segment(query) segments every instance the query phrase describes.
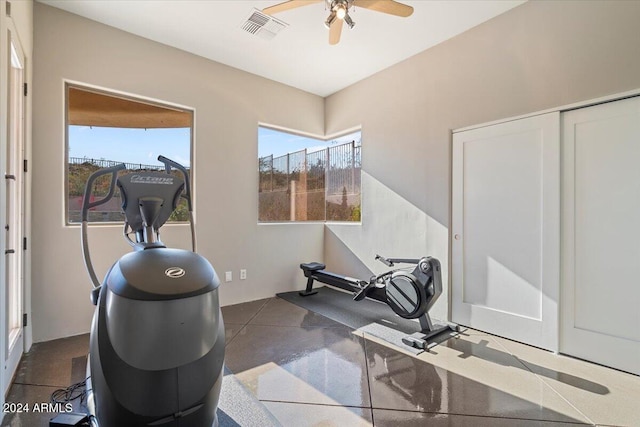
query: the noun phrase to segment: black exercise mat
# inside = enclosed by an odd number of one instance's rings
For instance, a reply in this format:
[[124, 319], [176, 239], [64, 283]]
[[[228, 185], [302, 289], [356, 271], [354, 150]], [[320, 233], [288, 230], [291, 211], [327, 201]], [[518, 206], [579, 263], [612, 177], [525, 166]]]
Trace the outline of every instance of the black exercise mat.
[[[415, 333], [419, 333], [421, 329], [418, 320], [406, 319], [397, 316], [390, 307], [383, 303], [367, 299], [358, 302], [354, 301], [351, 294], [343, 292], [325, 286], [316, 288], [317, 294], [304, 297], [299, 295], [297, 291], [276, 294], [280, 298], [367, 334], [374, 336], [414, 354], [418, 354], [424, 351], [402, 343], [402, 338]], [[430, 344], [437, 344], [458, 334], [452, 331], [449, 333], [443, 333], [429, 341]]]

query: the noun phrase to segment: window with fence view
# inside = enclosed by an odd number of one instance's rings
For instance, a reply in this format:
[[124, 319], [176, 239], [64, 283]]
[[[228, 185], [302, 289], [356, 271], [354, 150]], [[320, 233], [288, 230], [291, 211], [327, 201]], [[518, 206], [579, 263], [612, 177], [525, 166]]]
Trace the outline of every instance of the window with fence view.
[[259, 127], [259, 222], [307, 221], [342, 221], [359, 222], [361, 218], [361, 131], [356, 132], [328, 141], [305, 137], [264, 127]]
[[[86, 182], [91, 174], [99, 169], [124, 163], [127, 169], [119, 174], [141, 171], [164, 171], [164, 166], [156, 160], [159, 155], [163, 155], [182, 164], [190, 171], [193, 112], [172, 107], [79, 87], [67, 85], [67, 223], [81, 223], [81, 210]], [[125, 220], [121, 210], [122, 201], [117, 190], [114, 196], [108, 203], [89, 210], [89, 222], [112, 222]], [[107, 196], [110, 184], [110, 176], [104, 176], [94, 182], [91, 197], [92, 201]], [[188, 213], [186, 202], [182, 199], [169, 221], [188, 221]], [[179, 172], [174, 171], [175, 175], [182, 177]]]

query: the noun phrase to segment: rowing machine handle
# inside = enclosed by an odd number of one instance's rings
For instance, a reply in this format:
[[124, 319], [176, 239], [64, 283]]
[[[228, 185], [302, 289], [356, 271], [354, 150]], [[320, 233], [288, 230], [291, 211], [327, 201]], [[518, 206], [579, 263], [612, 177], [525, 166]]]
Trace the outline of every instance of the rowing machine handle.
[[410, 258], [412, 259], [404, 258], [388, 258], [390, 259], [386, 259], [393, 264], [401, 263], [408, 264], [418, 264], [420, 261], [420, 259]]
[[386, 258], [379, 255], [376, 255], [375, 259], [380, 261], [389, 267], [393, 267], [396, 264], [419, 264], [420, 260], [421, 259], [409, 258]]
[[394, 265], [395, 264], [391, 261], [377, 254], [376, 255], [375, 260], [377, 260], [389, 267], [393, 267]]

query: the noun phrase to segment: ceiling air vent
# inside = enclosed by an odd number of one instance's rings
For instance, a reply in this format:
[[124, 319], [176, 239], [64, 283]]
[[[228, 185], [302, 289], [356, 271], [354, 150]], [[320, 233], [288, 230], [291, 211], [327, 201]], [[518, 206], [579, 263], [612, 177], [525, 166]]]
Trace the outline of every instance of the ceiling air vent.
[[241, 28], [247, 32], [268, 40], [274, 38], [280, 31], [288, 26], [286, 23], [263, 13], [257, 9], [254, 10], [243, 24]]

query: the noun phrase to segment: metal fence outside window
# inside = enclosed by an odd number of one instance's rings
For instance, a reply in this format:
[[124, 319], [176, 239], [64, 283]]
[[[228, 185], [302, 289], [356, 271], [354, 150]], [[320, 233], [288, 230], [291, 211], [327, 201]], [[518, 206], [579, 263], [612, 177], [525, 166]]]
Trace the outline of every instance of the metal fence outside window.
[[[70, 157], [67, 163], [75, 165], [87, 163], [98, 167], [99, 168], [105, 168], [114, 166], [118, 165], [122, 163], [117, 161], [102, 159], [95, 159], [83, 157], [82, 158], [76, 157]], [[135, 163], [124, 163], [128, 170], [155, 170], [164, 171], [165, 167], [162, 165], [151, 165]]]
[[[84, 157], [70, 157], [68, 161], [67, 182], [67, 222], [72, 223], [81, 222], [81, 210], [86, 183], [90, 175], [97, 170], [118, 165], [124, 162], [104, 159], [95, 159]], [[89, 222], [118, 222], [124, 220], [121, 207], [122, 201], [118, 190], [110, 201], [89, 211]], [[104, 176], [95, 181], [92, 196], [99, 198], [105, 196], [109, 189], [110, 177]], [[165, 165], [152, 165], [128, 162], [124, 163], [128, 171], [152, 171], [165, 172]], [[170, 217], [170, 221], [188, 221], [188, 213], [185, 200], [181, 199], [176, 209]], [[182, 177], [177, 171], [173, 170], [173, 174]], [[122, 171], [120, 175], [127, 172]]]
[[264, 221], [319, 220], [360, 221], [361, 155], [361, 144], [353, 141], [342, 145], [330, 146], [322, 150], [308, 153], [306, 149], [276, 157], [271, 155], [259, 158], [259, 220]]

